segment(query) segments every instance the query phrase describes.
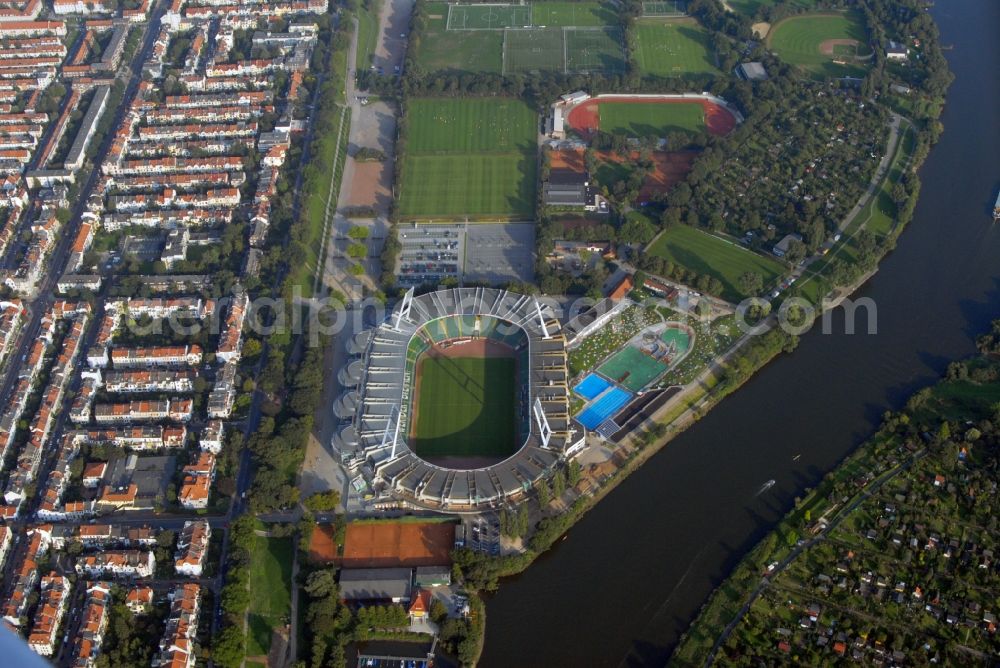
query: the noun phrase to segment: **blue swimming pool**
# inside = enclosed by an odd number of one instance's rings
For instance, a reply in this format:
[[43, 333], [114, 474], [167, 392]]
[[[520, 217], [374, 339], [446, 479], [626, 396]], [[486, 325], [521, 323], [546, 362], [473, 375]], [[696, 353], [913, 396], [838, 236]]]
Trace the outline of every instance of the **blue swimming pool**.
[[614, 387], [608, 390], [578, 415], [576, 419], [589, 430], [596, 428], [630, 401], [633, 394], [618, 387]]
[[611, 382], [596, 374], [590, 373], [573, 388], [574, 392], [589, 401], [595, 398], [611, 386]]

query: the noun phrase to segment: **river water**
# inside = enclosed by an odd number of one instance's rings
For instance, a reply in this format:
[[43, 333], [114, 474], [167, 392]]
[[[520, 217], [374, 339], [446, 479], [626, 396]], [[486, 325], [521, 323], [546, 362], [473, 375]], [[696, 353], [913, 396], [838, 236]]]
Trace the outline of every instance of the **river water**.
[[[877, 335], [866, 335], [863, 318], [857, 334], [845, 335], [841, 310], [834, 313], [834, 334], [807, 333], [794, 353], [782, 356], [655, 456], [593, 509], [562, 542], [517, 578], [507, 579], [487, 605], [488, 620], [483, 666], [619, 666], [661, 665], [714, 587], [791, 506], [796, 495], [819, 480], [872, 432], [885, 409], [900, 407], [910, 393], [940, 377], [949, 361], [974, 353], [974, 338], [1000, 313], [1000, 224], [992, 224], [989, 215], [1000, 181], [1000, 3], [994, 0], [938, 0], [932, 12], [940, 27], [955, 80], [942, 119], [946, 131], [920, 172], [924, 188], [912, 222], [878, 273], [855, 297], [868, 296], [877, 302]], [[757, 492], [771, 478], [777, 483], [758, 497]]]

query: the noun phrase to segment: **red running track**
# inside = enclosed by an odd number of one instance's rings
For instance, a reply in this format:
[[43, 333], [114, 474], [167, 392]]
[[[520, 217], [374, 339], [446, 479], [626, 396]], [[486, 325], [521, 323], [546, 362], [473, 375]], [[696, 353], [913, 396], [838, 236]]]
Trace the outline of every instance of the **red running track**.
[[608, 99], [592, 99], [577, 105], [571, 109], [566, 119], [567, 125], [588, 140], [599, 128], [599, 106], [603, 104], [700, 104], [704, 111], [707, 131], [714, 136], [725, 136], [736, 127], [736, 119], [731, 112], [724, 107], [707, 99], [697, 98], [662, 98], [636, 97], [616, 97]]

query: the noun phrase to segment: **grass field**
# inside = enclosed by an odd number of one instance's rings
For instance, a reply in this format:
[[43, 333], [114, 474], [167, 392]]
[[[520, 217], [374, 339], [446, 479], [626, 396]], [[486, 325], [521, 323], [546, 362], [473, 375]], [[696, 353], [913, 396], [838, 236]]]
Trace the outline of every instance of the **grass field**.
[[[870, 53], [862, 18], [858, 13], [846, 12], [835, 14], [809, 14], [790, 17], [774, 25], [768, 35], [767, 44], [782, 60], [800, 67], [815, 76], [825, 77], [860, 76], [866, 71], [867, 63], [853, 60], [853, 53], [862, 56]], [[820, 46], [827, 40], [856, 40], [859, 44], [857, 49], [840, 45], [833, 47], [834, 54], [823, 54]], [[837, 58], [848, 62], [844, 64], [834, 63]]]
[[429, 155], [413, 155], [406, 158], [406, 173], [399, 200], [400, 213], [404, 216], [442, 217], [467, 215], [480, 216], [531, 216], [534, 202], [536, 162], [529, 156], [522, 154], [492, 154], [480, 155], [468, 154], [447, 156]]
[[427, 72], [500, 73], [503, 47], [503, 30], [446, 30], [449, 5], [443, 2], [426, 3], [428, 19], [424, 31], [414, 43], [414, 61]]
[[686, 0], [645, 0], [642, 4], [642, 13], [643, 17], [675, 17], [686, 15], [687, 5]]
[[665, 20], [646, 19], [636, 23], [636, 42], [635, 57], [640, 69], [643, 73], [666, 77], [675, 77], [693, 74], [718, 72], [711, 46], [710, 35], [693, 20], [686, 19], [669, 21]]
[[516, 425], [515, 408], [516, 361], [512, 359], [479, 357], [440, 358], [426, 357], [418, 365], [419, 385], [414, 439], [415, 450], [419, 456], [505, 456], [514, 450]]
[[580, 30], [569, 30], [565, 32], [566, 46], [566, 68], [568, 72], [589, 72], [620, 73], [625, 71], [626, 66], [623, 34], [621, 28], [613, 26], [600, 29]]
[[622, 73], [626, 68], [623, 32], [617, 25], [601, 28], [566, 29], [549, 27], [526, 30], [509, 30], [504, 33], [503, 64], [502, 72], [506, 74], [549, 71], [562, 72], [602, 72], [607, 74]]
[[619, 24], [617, 13], [612, 5], [596, 2], [546, 2], [532, 3], [531, 8], [532, 23], [536, 26], [557, 27], [585, 27], [614, 26]]
[[272, 631], [285, 625], [289, 620], [291, 601], [291, 574], [294, 546], [292, 538], [272, 538], [256, 536], [251, 556], [249, 589], [252, 593], [248, 619], [249, 625], [246, 649], [246, 656], [266, 655], [271, 647]]
[[[772, 6], [776, 4], [777, 0], [728, 0], [728, 4], [734, 11], [751, 17], [759, 7], [766, 6]], [[785, 0], [787, 5], [794, 8], [810, 9], [816, 7], [816, 0]]]
[[537, 116], [527, 105], [517, 100], [496, 98], [464, 99], [425, 99], [411, 100], [408, 110], [410, 134], [406, 149], [413, 153], [453, 153], [504, 152], [534, 150]]
[[470, 99], [419, 99], [411, 101], [406, 114], [410, 129], [404, 157], [402, 183], [399, 196], [400, 214], [409, 217], [458, 216], [464, 215], [527, 216], [533, 212], [536, 168], [535, 152], [536, 114], [522, 101], [498, 98], [474, 98]]
[[736, 303], [746, 297], [739, 286], [739, 277], [746, 272], [755, 272], [761, 276], [766, 290], [783, 274], [784, 267], [774, 259], [755, 253], [723, 239], [686, 225], [680, 225], [668, 229], [653, 241], [647, 252], [667, 259], [690, 270], [717, 278], [723, 285], [723, 298]]
[[356, 63], [359, 70], [369, 67], [372, 63], [372, 53], [378, 38], [379, 23], [377, 6], [367, 9], [362, 5], [357, 11], [358, 27], [358, 36], [356, 58]]
[[602, 131], [615, 134], [623, 134], [633, 137], [662, 137], [671, 132], [702, 133], [706, 131], [703, 107], [699, 104], [664, 104], [652, 102], [651, 103], [605, 104], [600, 105], [600, 127]]
[[499, 30], [510, 27], [522, 27], [531, 24], [531, 7], [518, 5], [449, 5], [447, 17], [447, 29], [451, 31], [472, 30]]

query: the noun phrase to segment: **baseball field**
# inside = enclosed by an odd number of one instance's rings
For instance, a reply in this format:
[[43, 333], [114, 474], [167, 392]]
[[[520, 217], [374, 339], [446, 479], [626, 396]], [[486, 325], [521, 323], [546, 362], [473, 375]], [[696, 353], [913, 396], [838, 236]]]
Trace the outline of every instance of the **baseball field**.
[[537, 116], [526, 104], [518, 100], [498, 98], [468, 98], [464, 99], [415, 99], [408, 105], [406, 117], [409, 128], [404, 154], [402, 180], [399, 196], [400, 215], [412, 218], [471, 216], [523, 217], [532, 215], [534, 205], [536, 172], [535, 143]]
[[514, 452], [516, 423], [516, 359], [504, 357], [467, 357], [427, 355], [417, 363], [415, 413], [412, 419], [411, 445], [420, 457], [468, 456], [504, 456]]
[[804, 70], [817, 77], [862, 76], [866, 69], [871, 52], [862, 16], [856, 12], [841, 12], [837, 13], [809, 14], [793, 16], [779, 22], [772, 27], [767, 38], [767, 46], [783, 60]]
[[664, 77], [682, 77], [686, 75], [718, 72], [708, 32], [692, 19], [645, 19], [636, 23], [635, 30], [636, 42], [635, 57], [640, 69], [643, 73]]

